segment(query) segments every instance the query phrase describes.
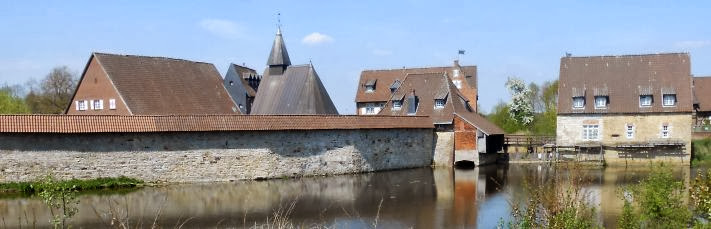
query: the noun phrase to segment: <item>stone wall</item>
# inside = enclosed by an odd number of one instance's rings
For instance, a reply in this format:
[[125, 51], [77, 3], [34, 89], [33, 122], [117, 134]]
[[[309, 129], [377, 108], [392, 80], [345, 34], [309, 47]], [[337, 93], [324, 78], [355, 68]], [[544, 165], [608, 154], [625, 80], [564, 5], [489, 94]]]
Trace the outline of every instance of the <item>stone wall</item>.
[[454, 163], [454, 132], [450, 131], [435, 131], [435, 141], [434, 158], [433, 165], [437, 167], [452, 167]]
[[[686, 114], [680, 113], [660, 113], [656, 114], [643, 114], [625, 115], [619, 114], [599, 115], [557, 115], [557, 132], [556, 141], [558, 146], [570, 146], [591, 143], [601, 143], [604, 147], [604, 158], [607, 163], [621, 163], [625, 164], [637, 162], [648, 163], [650, 159], [677, 162], [688, 165], [691, 151], [691, 130], [692, 118], [691, 113]], [[630, 144], [659, 142], [660, 141], [680, 141], [684, 143], [683, 149], [676, 147], [657, 147], [650, 149], [635, 148], [624, 152], [612, 148], [619, 144]], [[582, 139], [582, 128], [583, 124], [599, 124], [599, 141], [587, 141]], [[663, 123], [668, 123], [671, 135], [667, 138], [661, 138], [661, 127]], [[628, 123], [634, 125], [634, 134], [632, 138], [626, 138], [626, 127]]]
[[434, 144], [433, 129], [355, 129], [348, 130], [271, 131], [179, 132], [145, 133], [33, 134], [0, 133], [0, 182], [27, 181], [49, 173], [61, 178], [88, 178], [126, 176], [138, 178], [151, 182], [203, 182], [300, 176], [343, 174], [428, 166], [432, 164]]

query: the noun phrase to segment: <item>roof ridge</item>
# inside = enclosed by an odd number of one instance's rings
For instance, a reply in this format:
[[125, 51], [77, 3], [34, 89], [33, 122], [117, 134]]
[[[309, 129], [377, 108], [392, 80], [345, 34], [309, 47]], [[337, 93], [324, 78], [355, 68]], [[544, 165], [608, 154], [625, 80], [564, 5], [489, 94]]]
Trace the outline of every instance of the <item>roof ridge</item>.
[[198, 61], [183, 59], [170, 57], [156, 56], [137, 55], [129, 54], [118, 54], [99, 52], [92, 52], [93, 55], [103, 55], [114, 56], [129, 57], [144, 58], [161, 59], [173, 61], [179, 61], [195, 63], [204, 64], [213, 64], [211, 63], [202, 61]]
[[[387, 71], [406, 70], [424, 69], [437, 68], [446, 68], [455, 67], [453, 66], [426, 66], [424, 67], [414, 67], [404, 68], [406, 67], [401, 68], [381, 69], [366, 69], [361, 72], [374, 72]], [[476, 67], [476, 65], [461, 65], [460, 67], [464, 68], [465, 67]]]
[[656, 53], [638, 54], [634, 54], [614, 55], [598, 55], [578, 56], [565, 56], [561, 58], [611, 58], [632, 57], [656, 56], [663, 55], [679, 55], [683, 54], [688, 55], [691, 53], [687, 52], [659, 52], [661, 53]]

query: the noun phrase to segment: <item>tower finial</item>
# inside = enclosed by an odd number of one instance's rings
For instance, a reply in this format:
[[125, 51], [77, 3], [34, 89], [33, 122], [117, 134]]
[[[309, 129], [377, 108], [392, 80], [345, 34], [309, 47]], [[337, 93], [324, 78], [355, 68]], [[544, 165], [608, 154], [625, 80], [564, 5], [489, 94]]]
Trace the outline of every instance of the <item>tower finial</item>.
[[277, 34], [281, 34], [281, 23], [280, 16], [280, 12], [277, 12], [277, 25], [278, 29]]

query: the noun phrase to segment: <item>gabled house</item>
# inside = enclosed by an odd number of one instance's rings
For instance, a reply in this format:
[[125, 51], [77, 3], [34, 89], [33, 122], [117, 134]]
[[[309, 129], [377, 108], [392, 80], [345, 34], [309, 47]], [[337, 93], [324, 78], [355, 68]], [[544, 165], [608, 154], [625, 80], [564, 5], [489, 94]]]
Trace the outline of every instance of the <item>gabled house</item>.
[[278, 29], [267, 63], [268, 66], [259, 85], [250, 114], [339, 114], [329, 95], [322, 83], [312, 64], [292, 66], [280, 29]]
[[698, 131], [711, 131], [711, 76], [707, 76], [705, 77], [693, 77], [694, 108], [694, 129]]
[[435, 125], [437, 133], [437, 147], [435, 154], [435, 164], [449, 166], [458, 161], [471, 161], [478, 165], [494, 162], [497, 157], [496, 153], [503, 149], [504, 131], [477, 113], [467, 97], [462, 93], [445, 73], [406, 74], [399, 86], [386, 101], [384, 106], [378, 115], [399, 116], [429, 116]]
[[678, 163], [689, 164], [691, 145], [692, 99], [690, 65], [690, 56], [686, 53], [612, 56], [562, 57], [560, 65], [560, 70], [556, 143], [559, 149], [566, 148], [583, 154], [597, 154], [603, 156], [605, 161], [615, 163], [629, 163], [646, 159], [665, 160]]
[[112, 54], [102, 53], [92, 53], [82, 74], [70, 104], [66, 110], [66, 114], [98, 115], [173, 115], [196, 114], [240, 114], [239, 110], [223, 85], [222, 78], [213, 64], [170, 58]]
[[223, 83], [228, 92], [237, 105], [237, 106], [242, 114], [249, 114], [256, 95], [256, 91], [261, 81], [262, 76], [258, 75], [254, 69], [234, 64], [230, 64], [225, 76]]
[[455, 85], [462, 95], [468, 99], [472, 107], [476, 112], [478, 99], [477, 90], [477, 70], [476, 66], [460, 66], [458, 61], [454, 61], [452, 66], [433, 67], [421, 68], [409, 68], [382, 70], [365, 70], [361, 72], [355, 100], [358, 115], [373, 115], [378, 114], [392, 94], [400, 85], [406, 75], [411, 74], [438, 73], [444, 73], [451, 82]]

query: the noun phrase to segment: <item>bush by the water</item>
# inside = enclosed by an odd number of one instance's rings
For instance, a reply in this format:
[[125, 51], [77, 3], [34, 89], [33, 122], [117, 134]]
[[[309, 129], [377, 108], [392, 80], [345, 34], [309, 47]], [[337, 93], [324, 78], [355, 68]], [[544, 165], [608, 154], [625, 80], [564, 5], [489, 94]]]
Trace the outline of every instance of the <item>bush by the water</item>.
[[711, 165], [711, 138], [705, 138], [707, 139], [696, 140], [692, 141], [692, 165], [696, 166], [701, 165]]
[[[72, 187], [76, 191], [86, 191], [110, 189], [132, 188], [140, 186], [144, 184], [142, 180], [120, 176], [122, 177], [108, 178], [100, 178], [85, 180], [74, 179], [68, 180], [58, 181], [61, 186]], [[37, 194], [43, 191], [43, 187], [40, 183], [40, 181], [34, 181], [32, 182], [20, 182], [0, 183], [0, 193], [18, 193], [30, 195]]]

